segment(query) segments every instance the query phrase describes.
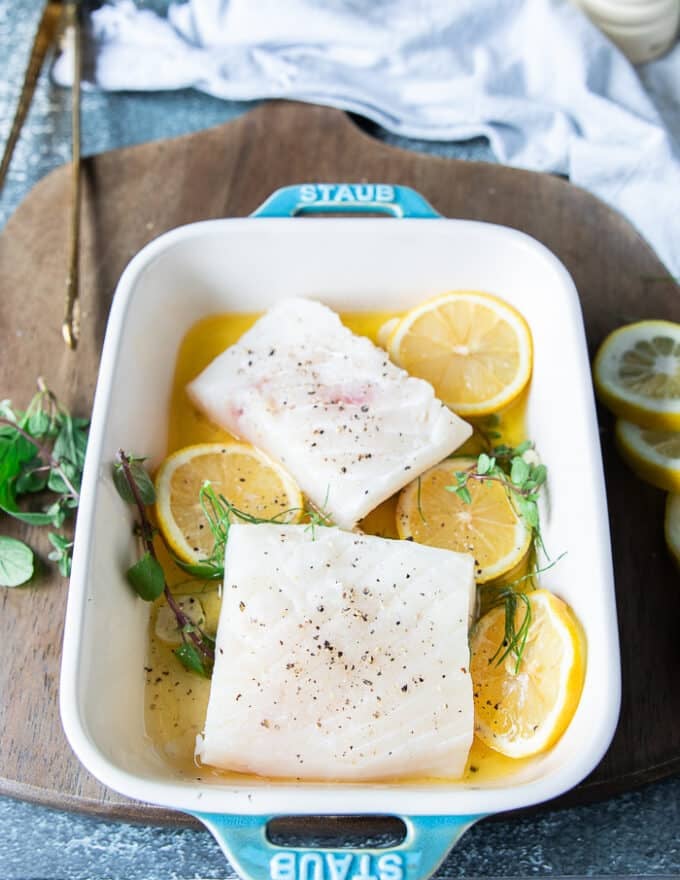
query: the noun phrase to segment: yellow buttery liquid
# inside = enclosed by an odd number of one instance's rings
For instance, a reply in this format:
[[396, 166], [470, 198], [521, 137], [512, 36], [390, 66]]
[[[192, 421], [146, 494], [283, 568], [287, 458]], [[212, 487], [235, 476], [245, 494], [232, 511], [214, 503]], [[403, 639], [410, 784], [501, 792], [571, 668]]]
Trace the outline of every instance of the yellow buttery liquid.
[[[151, 613], [150, 641], [146, 671], [146, 730], [157, 750], [181, 775], [202, 780], [237, 779], [240, 775], [197, 766], [194, 761], [195, 741], [204, 724], [210, 685], [209, 681], [185, 670], [173, 654], [173, 647], [155, 636], [154, 625], [162, 598]], [[223, 314], [204, 319], [190, 329], [181, 345], [176, 366], [169, 415], [168, 454], [191, 443], [222, 442], [231, 436], [207, 419], [193, 407], [185, 392], [186, 385], [226, 348], [235, 343], [258, 318], [258, 314]], [[528, 762], [503, 757], [475, 739], [471, 750], [465, 776], [456, 782], [490, 784], [506, 779]], [[169, 585], [175, 593], [193, 593], [199, 599], [205, 612], [207, 632], [214, 632], [217, 627], [220, 603], [217, 586], [190, 580], [165, 554], [162, 558]], [[367, 533], [396, 538], [395, 518], [396, 496], [382, 504], [362, 521], [360, 526]], [[500, 441], [514, 446], [524, 439], [524, 397], [503, 413], [496, 429], [502, 436]], [[394, 314], [367, 312], [341, 314], [342, 321], [354, 332], [376, 341], [379, 328]], [[474, 435], [460, 454], [472, 454], [482, 450]]]

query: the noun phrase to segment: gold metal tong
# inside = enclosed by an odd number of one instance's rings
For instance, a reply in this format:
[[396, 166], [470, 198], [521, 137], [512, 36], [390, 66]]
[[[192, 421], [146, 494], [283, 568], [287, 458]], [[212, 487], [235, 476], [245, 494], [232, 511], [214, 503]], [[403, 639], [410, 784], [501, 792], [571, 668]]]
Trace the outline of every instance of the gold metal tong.
[[81, 33], [79, 0], [47, 0], [35, 37], [16, 111], [0, 164], [0, 191], [3, 186], [13, 153], [32, 101], [37, 81], [49, 48], [55, 43], [63, 27], [73, 42], [72, 133], [72, 158], [71, 209], [69, 243], [69, 257], [62, 335], [69, 348], [76, 349], [79, 333], [79, 272], [80, 202], [80, 88], [82, 63], [81, 58]]

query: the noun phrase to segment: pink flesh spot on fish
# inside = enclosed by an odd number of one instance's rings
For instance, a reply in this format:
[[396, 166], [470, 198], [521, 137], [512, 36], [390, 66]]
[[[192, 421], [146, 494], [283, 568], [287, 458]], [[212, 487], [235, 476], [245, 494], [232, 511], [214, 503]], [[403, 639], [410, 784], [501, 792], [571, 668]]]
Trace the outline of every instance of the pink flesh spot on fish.
[[331, 405], [343, 405], [360, 407], [372, 402], [374, 396], [372, 386], [362, 385], [357, 386], [328, 386], [317, 389], [319, 398], [323, 403]]

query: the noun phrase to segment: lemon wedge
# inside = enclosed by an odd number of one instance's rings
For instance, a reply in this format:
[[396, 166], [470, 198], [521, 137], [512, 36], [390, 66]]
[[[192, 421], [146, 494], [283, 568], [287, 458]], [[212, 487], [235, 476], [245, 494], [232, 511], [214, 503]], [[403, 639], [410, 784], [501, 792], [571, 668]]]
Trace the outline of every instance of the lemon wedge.
[[471, 291], [454, 291], [437, 297], [407, 312], [393, 328], [385, 344], [392, 360], [411, 374], [429, 381], [439, 398], [458, 414], [465, 417], [477, 417], [498, 412], [515, 400], [529, 382], [532, 369], [533, 350], [530, 330], [522, 315], [504, 301], [487, 293]]
[[[496, 658], [505, 637], [505, 607], [497, 607], [487, 613], [477, 624], [471, 639], [471, 674], [473, 682], [475, 711], [475, 733], [484, 744], [508, 757], [523, 758], [542, 752], [554, 744], [565, 731], [578, 705], [583, 684], [585, 667], [585, 650], [579, 627], [569, 607], [552, 593], [542, 589], [527, 595], [530, 613], [527, 639], [518, 671], [516, 656], [511, 653], [498, 665]], [[514, 628], [519, 629], [526, 612], [525, 603], [518, 603]]]
[[624, 420], [620, 419], [616, 421], [615, 434], [619, 449], [623, 457], [635, 473], [649, 483], [670, 492], [680, 492], [680, 432], [648, 429]]
[[680, 494], [670, 493], [667, 498], [665, 516], [665, 539], [668, 547], [677, 564], [680, 566]]
[[613, 332], [603, 342], [594, 360], [593, 373], [596, 391], [602, 402], [618, 417], [650, 429], [680, 431], [680, 324], [659, 320], [648, 320], [628, 325]]
[[156, 508], [157, 520], [165, 541], [177, 556], [186, 562], [194, 563], [210, 555], [215, 541], [199, 502], [199, 492], [205, 481], [209, 481], [216, 493], [224, 495], [234, 507], [244, 512], [264, 519], [279, 518], [281, 522], [299, 522], [303, 512], [303, 499], [299, 487], [283, 468], [259, 450], [247, 444], [229, 442], [222, 444], [201, 444], [185, 447], [168, 456], [160, 466], [156, 479]]
[[469, 458], [449, 459], [430, 469], [402, 490], [398, 499], [396, 514], [397, 530], [400, 538], [473, 555], [475, 559], [475, 577], [479, 585], [499, 578], [516, 567], [528, 553], [531, 541], [531, 532], [515, 509], [504, 487], [498, 482], [470, 480], [468, 486], [472, 502], [468, 505], [446, 487], [456, 485], [456, 473], [474, 467], [477, 459]]

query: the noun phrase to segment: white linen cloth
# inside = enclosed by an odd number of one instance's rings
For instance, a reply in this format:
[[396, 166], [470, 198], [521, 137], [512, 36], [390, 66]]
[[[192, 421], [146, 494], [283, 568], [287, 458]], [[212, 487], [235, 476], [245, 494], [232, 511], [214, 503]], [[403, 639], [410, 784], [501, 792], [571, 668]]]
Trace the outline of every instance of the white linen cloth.
[[[91, 28], [97, 54], [92, 80], [105, 90], [156, 90], [192, 87], [225, 99], [288, 98], [329, 105], [361, 114], [394, 133], [413, 138], [454, 141], [485, 135], [498, 161], [512, 166], [562, 174], [621, 211], [653, 246], [673, 274], [680, 277], [680, 43], [665, 58], [635, 69], [569, 0], [301, 0], [181, 0], [170, 5], [167, 19], [138, 7], [130, 0], [115, 0], [92, 13]], [[53, 69], [56, 82], [68, 85], [70, 65], [66, 52]]]

